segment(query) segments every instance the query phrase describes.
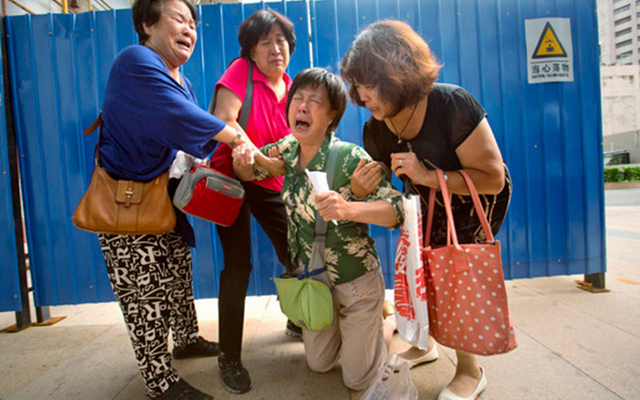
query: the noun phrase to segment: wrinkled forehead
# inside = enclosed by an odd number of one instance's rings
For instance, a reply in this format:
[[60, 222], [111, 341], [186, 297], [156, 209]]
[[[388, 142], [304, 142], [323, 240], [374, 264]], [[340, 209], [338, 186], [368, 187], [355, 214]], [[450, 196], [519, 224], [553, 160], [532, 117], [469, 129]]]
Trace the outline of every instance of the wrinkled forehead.
[[317, 82], [310, 82], [296, 89], [292, 96], [306, 96], [325, 99], [328, 100], [328, 91], [325, 85], [321, 83]]

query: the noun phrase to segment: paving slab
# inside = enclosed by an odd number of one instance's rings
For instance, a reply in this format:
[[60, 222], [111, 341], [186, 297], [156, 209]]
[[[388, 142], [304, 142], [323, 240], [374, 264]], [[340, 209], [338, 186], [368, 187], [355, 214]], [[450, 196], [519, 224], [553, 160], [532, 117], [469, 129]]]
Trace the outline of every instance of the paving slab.
[[640, 362], [640, 338], [573, 308], [547, 297], [541, 297], [532, 299], [522, 299], [511, 302], [511, 308], [517, 328], [532, 339], [542, 344], [554, 354], [554, 356], [569, 363], [598, 383], [606, 387], [612, 392], [625, 399], [637, 399], [640, 386]]
[[20, 389], [24, 387], [80, 349], [85, 345], [108, 330], [110, 326], [89, 327], [78, 330], [71, 335], [67, 330], [44, 326], [42, 327], [30, 327], [23, 331], [15, 333], [0, 334], [0, 347], [1, 351], [0, 366], [0, 398], [8, 398]]
[[[574, 283], [578, 276], [560, 277], [524, 280], [519, 284], [544, 294], [547, 298], [561, 303], [577, 311], [618, 328], [640, 338], [640, 297], [632, 295], [636, 292], [640, 294], [640, 287], [615, 280], [610, 280], [607, 286], [610, 291], [602, 293], [593, 293], [578, 289]], [[518, 298], [510, 297], [511, 301], [519, 301]]]
[[622, 398], [592, 378], [570, 362], [557, 355], [554, 351], [519, 329], [515, 329], [519, 344], [518, 348], [507, 354], [487, 357], [479, 357], [479, 362], [485, 370], [488, 382], [487, 388], [479, 398], [483, 400], [564, 400], [570, 399], [589, 400], [618, 400]]
[[[97, 328], [84, 326], [79, 328], [52, 328], [42, 340], [46, 340], [47, 346], [57, 347], [60, 343], [56, 343], [50, 340], [51, 335], [59, 335], [69, 341], [76, 344], [77, 348], [61, 347], [57, 350], [67, 356], [29, 382], [29, 383], [7, 398], [11, 400], [22, 400], [45, 399], [56, 400], [79, 399], [109, 400], [114, 398], [125, 384], [139, 374], [124, 325], [114, 325]], [[92, 336], [89, 342], [79, 341], [91, 332], [102, 334]], [[42, 359], [48, 361], [52, 348], [38, 347], [48, 352]], [[15, 377], [20, 375], [15, 370], [10, 374]]]

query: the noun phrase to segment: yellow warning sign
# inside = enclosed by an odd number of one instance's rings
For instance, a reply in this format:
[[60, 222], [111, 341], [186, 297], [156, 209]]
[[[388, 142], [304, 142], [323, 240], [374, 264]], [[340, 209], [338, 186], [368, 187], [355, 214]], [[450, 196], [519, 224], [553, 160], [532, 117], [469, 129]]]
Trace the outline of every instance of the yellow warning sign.
[[551, 25], [548, 21], [543, 29], [542, 34], [539, 40], [532, 57], [533, 59], [548, 58], [552, 57], [557, 58], [568, 57], [561, 43]]

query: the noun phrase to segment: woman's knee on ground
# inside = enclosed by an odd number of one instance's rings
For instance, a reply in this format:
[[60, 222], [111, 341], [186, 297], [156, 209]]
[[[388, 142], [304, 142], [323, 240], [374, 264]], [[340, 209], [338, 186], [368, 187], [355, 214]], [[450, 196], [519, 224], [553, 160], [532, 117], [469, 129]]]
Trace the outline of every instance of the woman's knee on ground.
[[307, 364], [309, 369], [314, 372], [319, 373], [324, 373], [328, 372], [333, 369], [336, 365], [338, 361], [338, 356], [332, 357], [322, 353], [318, 353], [317, 356], [310, 356], [307, 353]]
[[367, 389], [373, 382], [377, 376], [377, 371], [368, 371], [360, 375], [348, 374], [343, 368], [343, 375], [342, 373], [343, 381], [344, 385], [351, 390], [356, 391]]

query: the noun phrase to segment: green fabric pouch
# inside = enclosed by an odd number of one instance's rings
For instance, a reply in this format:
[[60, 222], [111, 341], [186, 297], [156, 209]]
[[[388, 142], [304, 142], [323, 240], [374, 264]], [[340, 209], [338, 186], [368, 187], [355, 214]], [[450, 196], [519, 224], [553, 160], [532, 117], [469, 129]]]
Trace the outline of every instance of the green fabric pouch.
[[274, 278], [277, 289], [281, 310], [293, 323], [307, 330], [316, 331], [320, 330], [332, 324], [334, 315], [333, 299], [330, 288], [324, 283], [303, 275], [289, 278]]

